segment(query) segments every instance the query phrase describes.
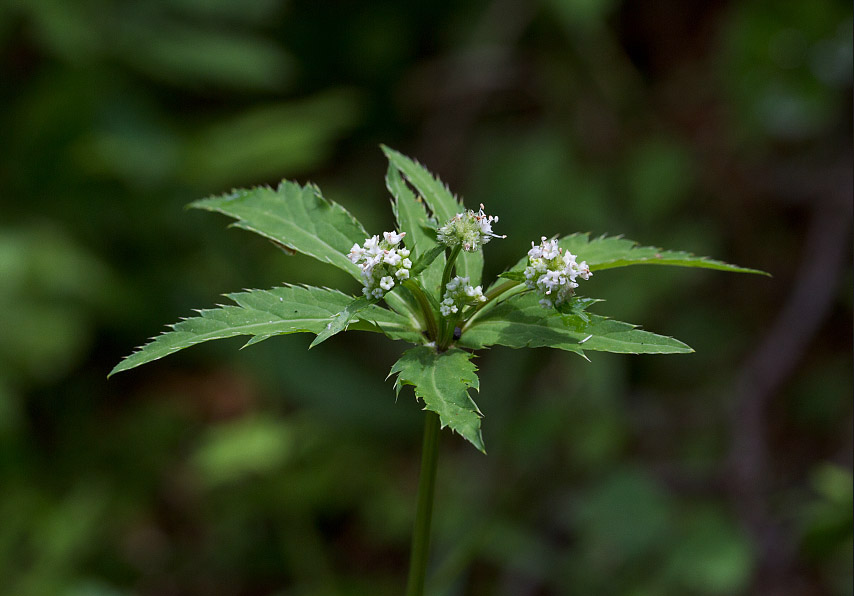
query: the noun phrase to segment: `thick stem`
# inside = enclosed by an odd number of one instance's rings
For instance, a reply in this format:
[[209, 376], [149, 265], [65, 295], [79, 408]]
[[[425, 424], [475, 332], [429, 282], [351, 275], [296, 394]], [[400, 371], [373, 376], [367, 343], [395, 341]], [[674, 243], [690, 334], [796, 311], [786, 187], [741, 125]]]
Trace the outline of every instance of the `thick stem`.
[[427, 565], [429, 556], [430, 531], [435, 488], [438, 453], [440, 423], [438, 414], [427, 410], [425, 418], [421, 466], [418, 490], [416, 516], [412, 539], [412, 546], [409, 575], [406, 592], [406, 596], [423, 596]]
[[428, 335], [432, 341], [438, 341], [439, 331], [432, 307], [426, 295], [418, 282], [411, 279], [403, 282], [403, 285], [411, 292], [418, 302], [423, 314], [427, 328]]

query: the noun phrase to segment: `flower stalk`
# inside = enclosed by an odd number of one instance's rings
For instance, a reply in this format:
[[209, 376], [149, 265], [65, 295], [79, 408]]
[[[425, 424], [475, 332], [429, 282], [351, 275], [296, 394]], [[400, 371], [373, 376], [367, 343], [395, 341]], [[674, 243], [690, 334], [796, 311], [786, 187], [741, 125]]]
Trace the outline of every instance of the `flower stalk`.
[[409, 290], [415, 298], [421, 309], [424, 320], [427, 327], [426, 331], [431, 341], [438, 341], [439, 329], [435, 317], [433, 309], [427, 296], [421, 286], [416, 280], [408, 279], [403, 282], [403, 286]]
[[419, 481], [415, 522], [413, 532], [409, 574], [405, 596], [423, 596], [427, 566], [429, 558], [430, 532], [435, 491], [435, 483], [437, 468], [440, 423], [439, 416], [431, 411], [426, 411], [422, 449], [422, 457]]

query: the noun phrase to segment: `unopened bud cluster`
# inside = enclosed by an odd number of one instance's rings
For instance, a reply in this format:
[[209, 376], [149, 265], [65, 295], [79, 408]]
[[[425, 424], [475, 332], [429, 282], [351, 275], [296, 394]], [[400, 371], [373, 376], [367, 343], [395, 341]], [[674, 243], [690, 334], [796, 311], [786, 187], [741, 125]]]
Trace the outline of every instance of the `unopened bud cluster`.
[[469, 284], [469, 278], [457, 276], [447, 283], [442, 301], [440, 305], [440, 311], [443, 316], [448, 317], [459, 312], [466, 305], [475, 304], [479, 302], [484, 302], [488, 299], [483, 295], [481, 285], [474, 287]]
[[505, 238], [506, 236], [493, 233], [492, 224], [498, 221], [498, 216], [487, 216], [483, 211], [484, 207], [481, 203], [479, 211], [475, 212], [471, 210], [456, 215], [437, 231], [437, 240], [449, 247], [461, 246], [464, 251], [471, 252], [479, 250], [483, 244], [487, 243], [493, 238]]
[[559, 307], [571, 297], [574, 288], [578, 287], [577, 278], [588, 280], [592, 275], [585, 261], [578, 263], [575, 255], [559, 247], [556, 239], [548, 240], [543, 236], [539, 245], [532, 244], [532, 248], [528, 253], [528, 265], [524, 272], [527, 287], [536, 290], [544, 296], [539, 303], [545, 308]]
[[365, 240], [362, 246], [354, 244], [348, 255], [349, 259], [360, 267], [363, 284], [363, 294], [370, 298], [381, 299], [385, 293], [393, 288], [397, 280], [401, 281], [409, 278], [412, 263], [409, 257], [410, 251], [404, 247], [398, 247], [406, 233], [384, 232], [381, 240], [379, 236], [374, 236]]

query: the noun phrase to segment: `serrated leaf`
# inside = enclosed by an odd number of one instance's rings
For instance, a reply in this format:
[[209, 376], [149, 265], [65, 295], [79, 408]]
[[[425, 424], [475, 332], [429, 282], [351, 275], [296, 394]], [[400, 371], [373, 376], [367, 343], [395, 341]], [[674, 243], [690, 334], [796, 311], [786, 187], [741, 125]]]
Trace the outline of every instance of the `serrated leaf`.
[[695, 267], [726, 271], [769, 275], [763, 271], [738, 266], [705, 257], [700, 257], [688, 252], [667, 250], [650, 246], [644, 247], [633, 241], [619, 236], [602, 236], [590, 239], [589, 234], [574, 234], [563, 238], [558, 242], [561, 247], [577, 255], [579, 261], [585, 260], [592, 271], [635, 265], [665, 265], [687, 267]]
[[690, 353], [692, 349], [678, 340], [639, 329], [634, 325], [587, 313], [586, 318], [575, 314], [562, 315], [539, 305], [537, 296], [530, 292], [512, 297], [479, 315], [463, 333], [458, 343], [462, 347], [478, 349], [493, 345], [504, 345], [512, 348], [535, 347], [550, 347], [570, 351], [583, 355], [585, 350], [605, 351], [614, 353], [649, 354]]
[[359, 269], [346, 255], [354, 243], [362, 244], [368, 236], [361, 224], [341, 206], [324, 198], [317, 187], [313, 185], [301, 186], [293, 182], [283, 181], [275, 190], [267, 186], [235, 190], [228, 194], [204, 199], [191, 203], [190, 207], [223, 213], [237, 220], [233, 225], [259, 234], [283, 246], [331, 264], [350, 273], [355, 279], [360, 279]]
[[398, 393], [403, 385], [413, 385], [416, 397], [422, 399], [426, 410], [438, 413], [442, 427], [448, 426], [474, 445], [477, 449], [485, 453], [481, 432], [480, 411], [469, 395], [469, 389], [479, 390], [479, 382], [476, 373], [477, 367], [471, 362], [472, 354], [456, 348], [440, 353], [427, 346], [420, 346], [407, 350], [393, 366], [389, 375], [397, 374], [395, 388]]
[[[215, 308], [198, 311], [199, 316], [182, 320], [123, 360], [111, 371], [110, 375], [153, 361], [183, 349], [203, 342], [243, 335], [251, 336], [247, 346], [277, 335], [301, 332], [321, 333], [332, 318], [354, 301], [352, 297], [334, 290], [302, 286], [284, 286], [268, 290], [253, 290], [227, 295], [236, 305], [221, 305]], [[359, 321], [351, 325], [352, 328], [382, 332], [391, 337], [416, 342], [422, 338], [406, 317], [375, 305], [371, 305], [358, 314]]]
[[[579, 262], [585, 261], [592, 272], [593, 271], [636, 265], [663, 265], [712, 269], [724, 271], [770, 275], [762, 271], [730, 264], [720, 261], [698, 256], [688, 252], [667, 250], [650, 246], [644, 247], [633, 241], [619, 236], [601, 236], [591, 239], [588, 233], [576, 233], [559, 239], [560, 247], [576, 255]], [[527, 263], [527, 257], [522, 257], [508, 273], [512, 275], [516, 272], [524, 269]]]
[[387, 170], [386, 179], [386, 186], [392, 196], [392, 209], [400, 231], [406, 232], [407, 236], [403, 239], [406, 246], [416, 254], [426, 251], [437, 244], [434, 233], [432, 238], [428, 232], [433, 226], [427, 212], [426, 206], [422, 199], [415, 195], [403, 179], [398, 169], [390, 163]]
[[[570, 300], [564, 303], [555, 310], [564, 315], [569, 315], [577, 317], [586, 324], [590, 321], [590, 316], [586, 311], [589, 307], [598, 302], [602, 302], [604, 300], [592, 298], [573, 296]], [[565, 323], [572, 325], [574, 321], [570, 320]]]
[[[433, 253], [437, 258], [426, 267], [422, 278], [426, 287], [431, 288], [438, 288], [440, 283], [445, 261], [444, 257], [439, 258], [445, 250], [437, 245], [435, 230], [430, 234], [431, 223], [423, 201], [416, 197], [403, 180], [397, 168], [390, 164], [386, 176], [386, 185], [393, 198], [392, 207], [400, 231], [405, 232], [404, 243], [413, 252], [415, 265], [414, 269], [419, 265], [418, 261], [425, 255]], [[416, 276], [421, 271], [413, 271], [411, 275]]]
[[369, 307], [372, 303], [367, 297], [363, 296], [354, 299], [346, 305], [344, 309], [332, 316], [331, 320], [327, 324], [317, 335], [310, 345], [310, 349], [323, 342], [327, 339], [340, 332], [345, 330], [354, 319], [358, 313]]
[[[464, 205], [452, 194], [444, 183], [432, 174], [421, 164], [386, 146], [381, 147], [392, 165], [399, 170], [408, 181], [420, 194], [434, 215], [439, 225], [443, 225], [455, 215], [465, 211]], [[468, 277], [472, 286], [480, 284], [483, 265], [483, 255], [481, 251], [461, 253], [456, 264], [458, 275]]]

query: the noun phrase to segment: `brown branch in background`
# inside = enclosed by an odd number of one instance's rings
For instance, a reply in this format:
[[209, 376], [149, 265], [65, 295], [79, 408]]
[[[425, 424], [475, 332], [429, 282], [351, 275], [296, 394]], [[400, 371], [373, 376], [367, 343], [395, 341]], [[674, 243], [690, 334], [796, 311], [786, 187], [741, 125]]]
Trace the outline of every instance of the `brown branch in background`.
[[731, 471], [731, 491], [743, 522], [753, 536], [759, 551], [759, 568], [755, 581], [765, 589], [774, 586], [784, 591], [775, 593], [792, 593], [791, 577], [784, 577], [791, 568], [795, 548], [780, 520], [774, 519], [769, 510], [768, 496], [773, 488], [769, 472], [772, 467], [767, 438], [768, 412], [780, 389], [794, 371], [830, 313], [837, 294], [837, 288], [850, 253], [851, 203], [851, 166], [807, 172], [800, 168], [780, 168], [770, 179], [771, 190], [775, 197], [813, 203], [811, 220], [791, 291], [770, 330], [743, 367], [736, 381], [731, 424], [732, 440], [729, 467]]

